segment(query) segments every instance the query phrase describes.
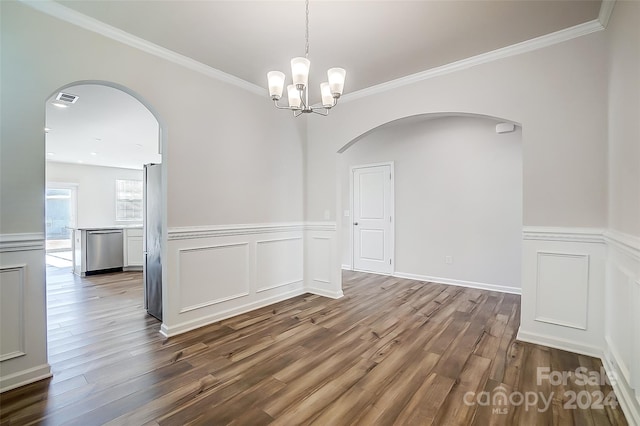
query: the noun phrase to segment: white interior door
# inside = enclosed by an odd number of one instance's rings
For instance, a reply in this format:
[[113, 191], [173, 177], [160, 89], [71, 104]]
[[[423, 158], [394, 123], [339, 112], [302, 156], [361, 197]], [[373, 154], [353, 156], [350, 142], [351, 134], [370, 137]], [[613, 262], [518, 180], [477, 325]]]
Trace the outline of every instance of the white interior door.
[[352, 168], [352, 195], [353, 267], [356, 270], [387, 274], [391, 274], [393, 270], [392, 259], [393, 237], [393, 181], [392, 164], [377, 165], [356, 167]]

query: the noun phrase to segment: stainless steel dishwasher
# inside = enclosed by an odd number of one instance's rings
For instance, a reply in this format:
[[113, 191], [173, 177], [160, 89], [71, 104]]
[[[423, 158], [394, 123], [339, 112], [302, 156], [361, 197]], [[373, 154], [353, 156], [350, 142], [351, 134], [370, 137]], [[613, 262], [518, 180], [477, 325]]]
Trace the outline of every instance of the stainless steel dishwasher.
[[86, 264], [87, 274], [103, 271], [122, 270], [123, 266], [123, 229], [104, 229], [102, 230], [93, 230], [87, 231], [86, 240]]

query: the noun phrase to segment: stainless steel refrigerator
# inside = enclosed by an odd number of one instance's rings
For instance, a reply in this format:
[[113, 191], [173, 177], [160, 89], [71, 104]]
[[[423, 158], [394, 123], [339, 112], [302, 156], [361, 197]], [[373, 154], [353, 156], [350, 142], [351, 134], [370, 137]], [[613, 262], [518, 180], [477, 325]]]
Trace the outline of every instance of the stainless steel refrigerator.
[[144, 287], [144, 305], [148, 313], [158, 319], [162, 321], [162, 262], [161, 255], [162, 233], [162, 202], [161, 179], [161, 164], [146, 164], [144, 168], [144, 203], [143, 207], [144, 221], [144, 239], [143, 243], [144, 255], [143, 277]]

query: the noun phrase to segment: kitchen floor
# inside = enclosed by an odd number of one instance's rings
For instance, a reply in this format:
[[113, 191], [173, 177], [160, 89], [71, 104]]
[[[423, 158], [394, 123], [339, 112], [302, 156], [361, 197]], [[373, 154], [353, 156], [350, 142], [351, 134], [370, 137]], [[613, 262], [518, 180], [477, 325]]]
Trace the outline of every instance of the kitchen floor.
[[72, 267], [72, 253], [69, 249], [69, 251], [65, 251], [47, 252], [46, 257], [46, 266], [52, 266], [58, 268], [68, 268]]

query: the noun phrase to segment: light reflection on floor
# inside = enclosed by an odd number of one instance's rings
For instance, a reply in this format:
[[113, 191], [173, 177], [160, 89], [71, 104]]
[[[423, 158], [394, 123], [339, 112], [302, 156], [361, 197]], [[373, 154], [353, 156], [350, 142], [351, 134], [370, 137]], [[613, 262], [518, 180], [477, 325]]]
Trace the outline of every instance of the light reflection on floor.
[[72, 266], [72, 251], [57, 251], [59, 252], [46, 253], [46, 265], [51, 266], [62, 268], [68, 267]]

